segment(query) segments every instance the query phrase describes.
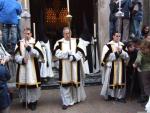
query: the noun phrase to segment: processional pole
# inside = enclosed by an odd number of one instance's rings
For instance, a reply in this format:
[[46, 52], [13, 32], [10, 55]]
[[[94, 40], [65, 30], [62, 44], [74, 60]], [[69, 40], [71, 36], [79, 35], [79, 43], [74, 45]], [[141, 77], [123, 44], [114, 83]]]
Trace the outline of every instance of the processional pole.
[[[29, 12], [28, 11], [28, 7], [27, 3], [28, 5], [27, 0], [24, 0], [24, 8], [22, 13], [21, 16], [24, 21], [24, 25], [27, 25], [27, 23], [31, 16]], [[28, 100], [28, 96], [27, 92], [28, 94], [27, 83], [27, 75], [25, 75], [25, 100], [26, 98], [25, 103], [26, 105], [25, 106], [27, 110], [27, 103], [28, 105], [27, 98]], [[28, 57], [28, 53], [24, 55], [26, 56], [24, 57]]]
[[119, 4], [118, 12], [114, 15], [117, 17], [118, 23], [117, 30], [120, 34], [121, 32], [121, 27], [122, 23], [121, 25], [122, 21], [123, 16], [124, 18], [124, 13], [120, 10], [122, 9], [121, 6], [121, 1], [123, 0], [118, 0]]
[[69, 14], [69, 11], [67, 16], [66, 16], [68, 24], [70, 37], [70, 50], [71, 48], [71, 25], [72, 15]]
[[[117, 30], [120, 34], [121, 33], [122, 19], [124, 17], [124, 13], [120, 10], [122, 9], [121, 6], [121, 1], [123, 0], [118, 0], [119, 4], [118, 12], [114, 15], [117, 17]], [[119, 42], [118, 45], [119, 47]]]
[[[70, 15], [70, 9], [69, 4], [69, 0], [67, 0], [67, 11], [68, 13], [66, 17], [67, 19], [69, 29], [70, 35], [71, 33], [71, 27], [72, 15]], [[71, 36], [70, 37], [71, 39]]]
[[96, 71], [97, 66], [95, 65], [99, 62], [96, 62], [97, 56], [96, 58], [97, 52], [97, 41], [96, 30], [97, 32], [96, 27], [96, 23], [92, 24], [95, 26], [93, 26], [94, 28], [94, 35], [92, 43], [94, 47], [94, 67]]
[[[69, 1], [70, 0], [67, 0], [67, 11], [68, 13], [66, 17], [67, 19], [69, 30], [69, 34], [70, 38], [69, 43], [70, 49], [71, 51], [71, 27], [72, 15], [70, 15]], [[71, 78], [72, 76], [72, 62], [71, 64]]]
[[[69, 0], [67, 0], [67, 9], [68, 15], [66, 16], [68, 24], [70, 37], [69, 43], [70, 49], [71, 51], [71, 27], [72, 15], [70, 13]], [[72, 63], [71, 61], [71, 65], [70, 68], [71, 66], [70, 72], [71, 70], [71, 79], [73, 84], [72, 70]], [[73, 89], [72, 92], [73, 94]]]

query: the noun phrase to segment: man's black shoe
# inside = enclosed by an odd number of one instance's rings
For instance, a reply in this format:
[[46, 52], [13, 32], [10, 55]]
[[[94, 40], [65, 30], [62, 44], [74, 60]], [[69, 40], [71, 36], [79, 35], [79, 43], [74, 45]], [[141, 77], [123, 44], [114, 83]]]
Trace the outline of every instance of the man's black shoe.
[[126, 103], [126, 101], [123, 97], [122, 99], [117, 99], [115, 100], [122, 103]]
[[22, 102], [22, 107], [25, 108], [26, 106], [26, 102]]
[[62, 109], [65, 110], [69, 107], [65, 105], [62, 105]]
[[36, 110], [36, 105], [33, 101], [33, 103], [29, 103], [28, 106], [28, 108], [32, 110], [32, 111]]
[[114, 100], [114, 97], [108, 96], [107, 100], [106, 98], [105, 101], [109, 101]]
[[137, 102], [140, 103], [144, 103], [148, 101], [148, 98], [145, 97], [147, 96], [138, 98]]

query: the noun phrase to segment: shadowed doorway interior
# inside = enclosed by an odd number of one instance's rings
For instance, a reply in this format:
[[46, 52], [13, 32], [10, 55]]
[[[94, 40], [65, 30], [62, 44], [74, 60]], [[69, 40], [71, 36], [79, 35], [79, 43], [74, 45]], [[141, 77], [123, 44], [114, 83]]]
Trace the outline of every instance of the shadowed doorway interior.
[[[67, 26], [67, 22], [66, 18], [67, 12], [67, 5], [66, 1], [68, 0], [30, 0], [31, 21], [32, 24], [33, 23], [33, 21], [36, 25], [36, 38], [39, 40], [45, 40], [47, 37], [50, 41], [51, 45], [51, 49], [52, 49], [54, 44], [58, 39], [62, 38], [62, 31], [63, 27]], [[83, 25], [85, 22], [83, 22], [83, 17], [85, 17], [85, 19], [89, 32], [89, 33], [93, 34], [94, 13], [93, 5], [97, 0], [70, 0], [70, 11], [72, 16], [73, 16], [71, 24], [71, 27], [73, 34], [74, 37], [79, 37], [83, 30], [85, 25]], [[31, 27], [32, 25], [31, 23]], [[79, 7], [80, 6], [82, 7]]]

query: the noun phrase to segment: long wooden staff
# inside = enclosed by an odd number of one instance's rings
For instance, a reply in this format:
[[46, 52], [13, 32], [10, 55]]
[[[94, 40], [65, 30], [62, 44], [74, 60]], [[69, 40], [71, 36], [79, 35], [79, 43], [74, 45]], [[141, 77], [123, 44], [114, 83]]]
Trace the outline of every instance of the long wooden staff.
[[[66, 17], [68, 22], [68, 27], [69, 27], [70, 40], [69, 40], [69, 43], [70, 45], [69, 46], [70, 46], [70, 50], [71, 50], [71, 20], [72, 20], [72, 15], [70, 15], [70, 7], [69, 7], [69, 0], [67, 0], [67, 11], [68, 11], [68, 15]], [[72, 62], [71, 62], [71, 66], [70, 67], [71, 68], [70, 71], [71, 71], [71, 79], [73, 83], [73, 75], [72, 75]], [[78, 95], [78, 89], [77, 88], [76, 95]], [[73, 94], [73, 89], [72, 89], [72, 94]], [[78, 96], [77, 97], [78, 97]], [[78, 98], [77, 98], [78, 99]]]
[[33, 24], [33, 36], [36, 41], [36, 26], [34, 22]]
[[[31, 16], [29, 12], [28, 11], [28, 4], [27, 0], [24, 0], [24, 9], [21, 15], [21, 16], [25, 21], [24, 25], [27, 25], [28, 21], [29, 20]], [[25, 74], [25, 94], [26, 98], [25, 96], [26, 101], [25, 105], [26, 104], [25, 106], [27, 110], [28, 106], [27, 108], [28, 101], [27, 103], [28, 96], [27, 92], [28, 94], [27, 83], [27, 77]], [[28, 53], [26, 51], [25, 56], [26, 57], [28, 57]], [[26, 41], [25, 42], [26, 44]], [[22, 55], [23, 55], [23, 54], [22, 53]]]
[[[28, 98], [28, 90], [27, 85], [28, 77], [27, 79], [27, 74], [26, 72], [25, 79], [25, 86], [26, 98], [26, 108], [27, 110], [28, 100], [27, 102]], [[26, 49], [25, 53], [25, 57], [28, 61], [29, 56], [29, 54]], [[25, 45], [27, 42], [25, 38], [25, 40]]]
[[[70, 14], [69, 1], [70, 0], [67, 0], [67, 7], [68, 15], [66, 17], [68, 22], [69, 32], [70, 40], [69, 40], [70, 52], [71, 50], [71, 24], [72, 16]], [[72, 79], [72, 62], [71, 64], [71, 81]]]

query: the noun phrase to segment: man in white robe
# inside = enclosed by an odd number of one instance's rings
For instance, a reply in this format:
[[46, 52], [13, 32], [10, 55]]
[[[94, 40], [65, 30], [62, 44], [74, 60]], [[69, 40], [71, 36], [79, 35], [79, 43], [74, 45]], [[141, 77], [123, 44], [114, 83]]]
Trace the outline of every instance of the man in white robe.
[[85, 54], [82, 48], [84, 48], [82, 43], [80, 43], [80, 40], [75, 38], [71, 38], [71, 30], [67, 27], [66, 26], [63, 30], [63, 32], [64, 38], [61, 39], [57, 41], [54, 47], [55, 55], [59, 60], [59, 76], [60, 90], [63, 106], [62, 104], [62, 109], [67, 109], [69, 105], [70, 106], [81, 101], [85, 100], [86, 96], [84, 89], [84, 85], [83, 78], [81, 71], [81, 59], [85, 57]]
[[40, 96], [40, 84], [41, 86], [40, 77], [40, 71], [38, 65], [38, 61], [41, 57], [42, 60], [44, 58], [41, 47], [40, 42], [36, 41], [35, 40], [35, 39], [31, 37], [32, 35], [30, 28], [26, 28], [24, 31], [24, 33], [25, 37], [17, 43], [15, 50], [15, 60], [18, 65], [16, 79], [16, 85], [20, 92], [20, 99], [23, 105], [24, 108], [25, 106], [32, 110], [34, 110], [36, 109], [37, 101], [39, 100]]
[[54, 74], [52, 68], [52, 53], [51, 53], [49, 40], [44, 40], [46, 41], [40, 41], [42, 49], [44, 56], [44, 62], [41, 62], [40, 73], [41, 78], [41, 82], [46, 83], [47, 83], [49, 78], [52, 77], [54, 77]]
[[98, 44], [96, 37], [92, 37], [91, 44], [92, 57], [93, 67], [93, 73], [96, 73], [100, 71], [99, 60], [98, 54], [98, 50], [97, 46], [98, 48], [97, 42]]
[[101, 63], [103, 70], [103, 75], [102, 73], [103, 80], [102, 82], [103, 84], [101, 92], [101, 96], [102, 94], [104, 96], [106, 100], [114, 99], [120, 102], [125, 102], [125, 98], [126, 82], [126, 77], [125, 73], [126, 61], [127, 61], [129, 57], [125, 49], [124, 43], [120, 42], [120, 37], [121, 37], [120, 33], [116, 32], [113, 35], [113, 40], [109, 42], [105, 45], [104, 45], [102, 53]]

